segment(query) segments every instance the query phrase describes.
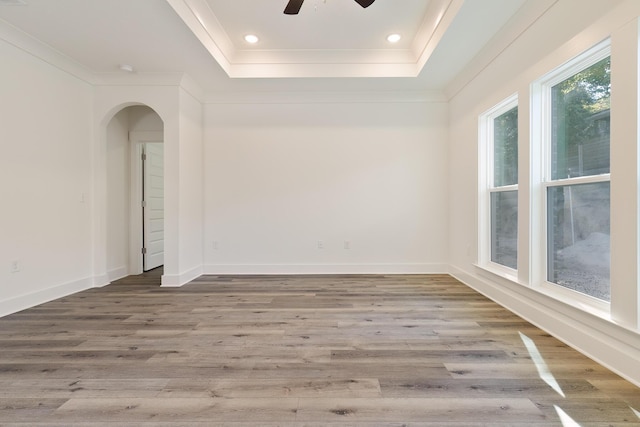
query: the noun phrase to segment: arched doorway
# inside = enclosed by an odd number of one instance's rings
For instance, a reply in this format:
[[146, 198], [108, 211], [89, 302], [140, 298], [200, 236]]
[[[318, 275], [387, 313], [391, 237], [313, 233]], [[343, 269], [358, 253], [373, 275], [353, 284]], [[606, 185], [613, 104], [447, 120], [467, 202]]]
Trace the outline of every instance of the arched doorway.
[[163, 145], [164, 123], [158, 114], [148, 106], [142, 105], [125, 106], [113, 116], [106, 126], [106, 258], [107, 275], [110, 281], [132, 274], [136, 274], [164, 264], [164, 176]]

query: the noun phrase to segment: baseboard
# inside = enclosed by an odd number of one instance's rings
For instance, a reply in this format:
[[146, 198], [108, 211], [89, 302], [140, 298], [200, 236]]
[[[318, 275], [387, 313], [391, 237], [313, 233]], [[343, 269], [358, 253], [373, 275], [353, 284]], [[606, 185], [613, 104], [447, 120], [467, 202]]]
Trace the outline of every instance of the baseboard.
[[102, 287], [107, 285], [111, 283], [110, 282], [109, 277], [107, 273], [105, 273], [93, 277], [93, 287]]
[[179, 287], [195, 279], [203, 274], [203, 269], [201, 265], [192, 269], [176, 275], [167, 274], [163, 274], [161, 281], [161, 287]]
[[451, 266], [449, 273], [457, 279], [509, 310], [552, 335], [583, 354], [640, 387], [640, 371], [637, 366], [640, 359], [640, 334], [610, 321], [591, 314], [521, 285], [515, 284], [510, 285], [493, 283], [489, 280], [455, 267]]
[[204, 266], [204, 274], [223, 275], [283, 275], [306, 274], [419, 274], [439, 274], [448, 273], [448, 266], [445, 264], [210, 264]]
[[32, 293], [11, 298], [0, 302], [0, 317], [1, 317], [27, 309], [68, 295], [94, 287], [94, 277], [89, 277], [83, 279], [51, 287]]
[[111, 282], [125, 277], [129, 274], [127, 266], [121, 266], [121, 267], [107, 271], [107, 278], [108, 282]]

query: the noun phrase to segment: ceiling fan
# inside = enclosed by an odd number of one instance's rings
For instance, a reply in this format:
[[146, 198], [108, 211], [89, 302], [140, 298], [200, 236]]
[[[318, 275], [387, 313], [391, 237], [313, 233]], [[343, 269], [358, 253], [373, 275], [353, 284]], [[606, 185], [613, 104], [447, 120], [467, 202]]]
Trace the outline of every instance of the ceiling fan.
[[[290, 0], [285, 8], [284, 14], [293, 15], [298, 14], [304, 1], [305, 0]], [[366, 8], [372, 4], [373, 4], [375, 0], [353, 0], [357, 3], [364, 8]]]

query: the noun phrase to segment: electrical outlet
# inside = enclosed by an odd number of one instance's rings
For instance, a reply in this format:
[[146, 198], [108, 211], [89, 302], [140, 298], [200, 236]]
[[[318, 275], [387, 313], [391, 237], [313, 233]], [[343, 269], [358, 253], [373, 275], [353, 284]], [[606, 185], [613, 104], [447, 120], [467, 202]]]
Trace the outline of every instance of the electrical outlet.
[[320, 249], [324, 249], [324, 242], [320, 240], [318, 240], [317, 243], [317, 248]]
[[10, 269], [11, 273], [16, 273], [20, 271], [20, 261], [16, 260], [15, 260], [11, 262], [11, 264]]
[[219, 249], [219, 245], [218, 241], [213, 241], [212, 244], [212, 248], [213, 250], [217, 250]]
[[349, 250], [351, 247], [351, 242], [347, 240], [345, 240], [344, 243], [344, 248], [345, 250]]

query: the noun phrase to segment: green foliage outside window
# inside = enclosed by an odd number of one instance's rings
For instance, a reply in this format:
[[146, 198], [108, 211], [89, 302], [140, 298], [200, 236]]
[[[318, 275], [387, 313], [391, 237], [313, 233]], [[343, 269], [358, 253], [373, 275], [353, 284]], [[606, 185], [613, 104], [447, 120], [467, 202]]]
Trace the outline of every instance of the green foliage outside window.
[[610, 80], [610, 56], [563, 81], [552, 88], [552, 136], [552, 163], [551, 178], [555, 180], [576, 177], [609, 173], [609, 134], [611, 85]]

